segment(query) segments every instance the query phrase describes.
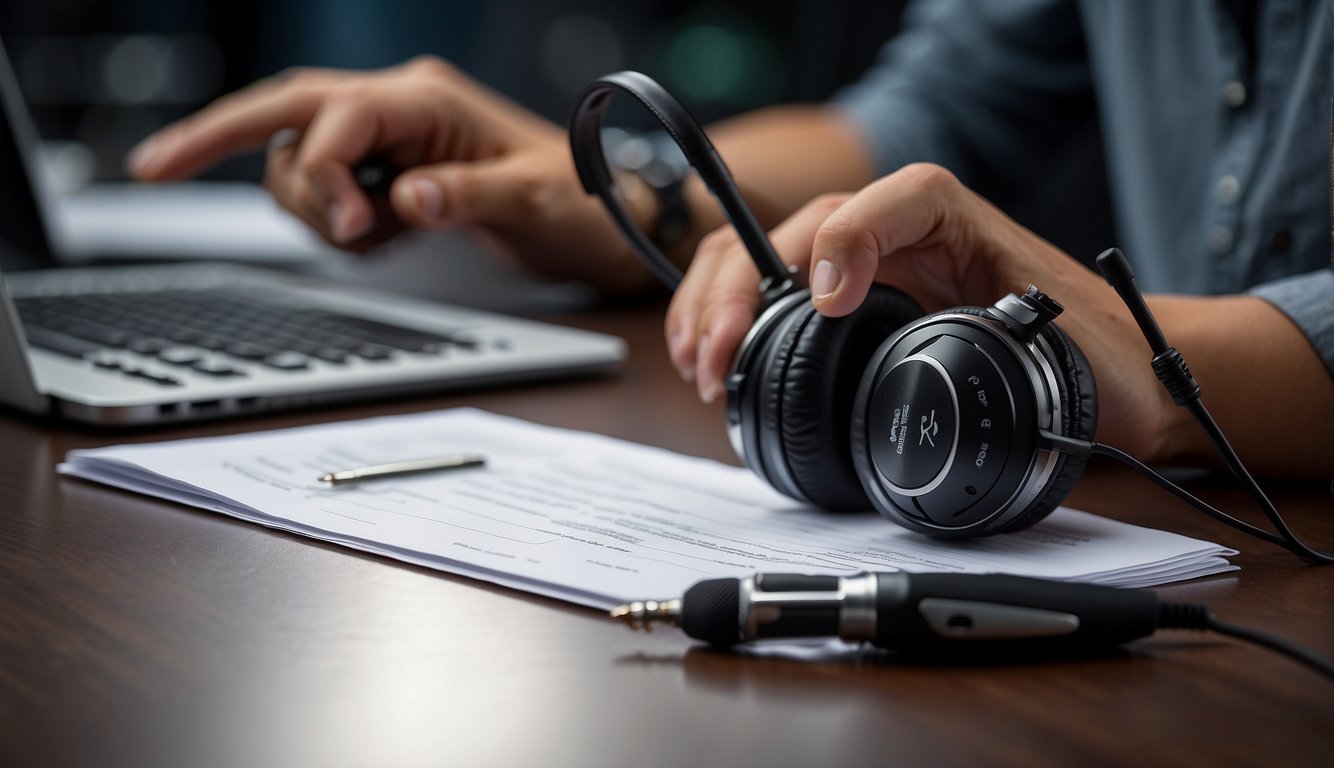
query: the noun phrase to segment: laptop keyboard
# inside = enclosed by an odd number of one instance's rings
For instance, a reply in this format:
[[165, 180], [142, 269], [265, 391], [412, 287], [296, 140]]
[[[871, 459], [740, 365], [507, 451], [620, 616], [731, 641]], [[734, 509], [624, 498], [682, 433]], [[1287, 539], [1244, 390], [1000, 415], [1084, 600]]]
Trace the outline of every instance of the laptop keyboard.
[[211, 377], [245, 376], [248, 367], [258, 365], [275, 371], [296, 372], [310, 369], [318, 361], [340, 367], [354, 361], [384, 362], [401, 353], [440, 356], [452, 350], [478, 351], [478, 341], [465, 336], [425, 332], [314, 308], [283, 305], [259, 292], [216, 288], [54, 296], [17, 297], [15, 301], [29, 345], [91, 362], [96, 366], [168, 386], [181, 384], [174, 377], [151, 373], [124, 362], [124, 355], [107, 354], [109, 350], [126, 350]]

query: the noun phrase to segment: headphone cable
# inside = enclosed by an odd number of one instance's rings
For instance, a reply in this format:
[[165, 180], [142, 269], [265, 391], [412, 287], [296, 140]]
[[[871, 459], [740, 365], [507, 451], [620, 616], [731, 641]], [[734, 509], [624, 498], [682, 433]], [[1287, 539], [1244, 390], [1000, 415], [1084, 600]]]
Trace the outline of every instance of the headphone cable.
[[1093, 443], [1092, 452], [1117, 459], [1144, 475], [1163, 488], [1217, 520], [1260, 539], [1277, 545], [1315, 563], [1334, 563], [1334, 555], [1313, 549], [1296, 537], [1275, 507], [1246, 468], [1201, 400], [1200, 388], [1179, 351], [1169, 345], [1136, 285], [1132, 267], [1119, 249], [1111, 248], [1099, 255], [1095, 263], [1106, 279], [1126, 304], [1153, 352], [1152, 366], [1158, 378], [1177, 405], [1188, 409], [1233, 474], [1243, 485], [1277, 530], [1277, 535], [1246, 523], [1207, 504], [1124, 452], [1109, 446]]

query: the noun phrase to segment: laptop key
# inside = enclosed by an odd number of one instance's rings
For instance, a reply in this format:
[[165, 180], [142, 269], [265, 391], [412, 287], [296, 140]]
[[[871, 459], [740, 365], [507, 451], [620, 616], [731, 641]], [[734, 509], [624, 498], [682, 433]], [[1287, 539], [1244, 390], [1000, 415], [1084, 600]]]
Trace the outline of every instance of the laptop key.
[[175, 365], [190, 365], [200, 360], [204, 354], [200, 351], [189, 347], [172, 346], [164, 349], [157, 353], [157, 357], [164, 362]]
[[32, 327], [25, 327], [24, 332], [29, 345], [35, 347], [78, 359], [82, 359], [103, 350], [103, 346], [77, 338], [42, 328]]
[[183, 344], [189, 344], [193, 343], [203, 335], [198, 332], [188, 328], [177, 328], [167, 334], [167, 337], [173, 341]]
[[173, 346], [172, 343], [164, 339], [153, 337], [145, 337], [132, 340], [127, 344], [127, 348], [131, 351], [142, 354], [151, 355], [155, 355], [167, 348]]
[[227, 346], [224, 351], [232, 356], [247, 360], [261, 360], [275, 353], [274, 349], [261, 345], [243, 341], [238, 341]]
[[307, 356], [333, 363], [344, 363], [350, 354], [345, 350], [325, 346], [317, 342], [302, 341], [291, 346], [294, 350]]
[[344, 332], [357, 335], [368, 341], [384, 346], [411, 352], [421, 352], [452, 340], [449, 336], [427, 333], [359, 318], [345, 318], [340, 324]]
[[263, 364], [271, 367], [283, 370], [300, 370], [309, 367], [309, 359], [300, 353], [289, 351], [273, 353], [262, 360]]
[[173, 377], [155, 374], [141, 369], [122, 369], [126, 375], [148, 381], [165, 386], [181, 386], [181, 382]]
[[216, 377], [245, 376], [244, 372], [221, 362], [205, 359], [201, 359], [193, 363], [190, 367], [197, 372]]
[[310, 336], [317, 341], [328, 346], [349, 351], [353, 351], [363, 345], [364, 341], [354, 336], [328, 333], [314, 333]]
[[372, 344], [366, 344], [352, 350], [352, 354], [367, 360], [377, 361], [386, 360], [390, 358], [392, 351], [385, 347]]
[[61, 328], [64, 333], [107, 347], [122, 348], [134, 337], [130, 334], [117, 329], [86, 321], [74, 321]]
[[317, 349], [309, 354], [314, 357], [329, 363], [340, 364], [345, 363], [350, 355], [347, 351], [329, 347]]
[[198, 346], [213, 351], [220, 351], [225, 349], [229, 343], [229, 340], [222, 336], [209, 334], [201, 337], [194, 343]]

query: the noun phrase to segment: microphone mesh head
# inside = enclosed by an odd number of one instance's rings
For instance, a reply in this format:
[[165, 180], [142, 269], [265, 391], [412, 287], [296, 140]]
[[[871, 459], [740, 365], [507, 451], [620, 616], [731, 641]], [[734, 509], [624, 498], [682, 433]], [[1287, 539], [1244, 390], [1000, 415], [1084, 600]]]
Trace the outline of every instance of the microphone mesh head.
[[702, 581], [691, 587], [683, 597], [680, 626], [690, 637], [718, 646], [729, 646], [739, 643], [741, 639], [739, 600], [739, 582], [735, 577]]

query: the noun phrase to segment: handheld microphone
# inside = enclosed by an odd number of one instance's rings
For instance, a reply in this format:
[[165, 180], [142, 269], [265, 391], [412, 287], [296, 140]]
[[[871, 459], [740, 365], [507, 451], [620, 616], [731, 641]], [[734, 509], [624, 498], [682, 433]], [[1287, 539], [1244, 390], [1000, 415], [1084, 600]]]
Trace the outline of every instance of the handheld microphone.
[[1155, 592], [994, 574], [920, 573], [891, 572], [848, 576], [757, 574], [744, 578], [721, 578], [698, 582], [679, 599], [633, 602], [614, 609], [610, 615], [636, 629], [650, 629], [653, 624], [677, 625], [689, 636], [718, 647], [773, 640], [837, 638], [905, 653], [950, 658], [1012, 652], [1076, 653], [1109, 648], [1170, 628], [1210, 630], [1266, 646], [1334, 680], [1334, 662], [1274, 636], [1219, 621], [1203, 605], [1160, 602]]
[[835, 637], [851, 642], [865, 642], [889, 650], [914, 651], [1011, 646], [1019, 642], [1078, 648], [1114, 645], [1152, 634], [1158, 623], [1158, 599], [1153, 592], [999, 575], [889, 572], [839, 576], [763, 573], [740, 579], [725, 578], [702, 581], [691, 587], [680, 600], [630, 603], [612, 614], [638, 628], [659, 621], [676, 624], [690, 637], [721, 647], [767, 640]]

